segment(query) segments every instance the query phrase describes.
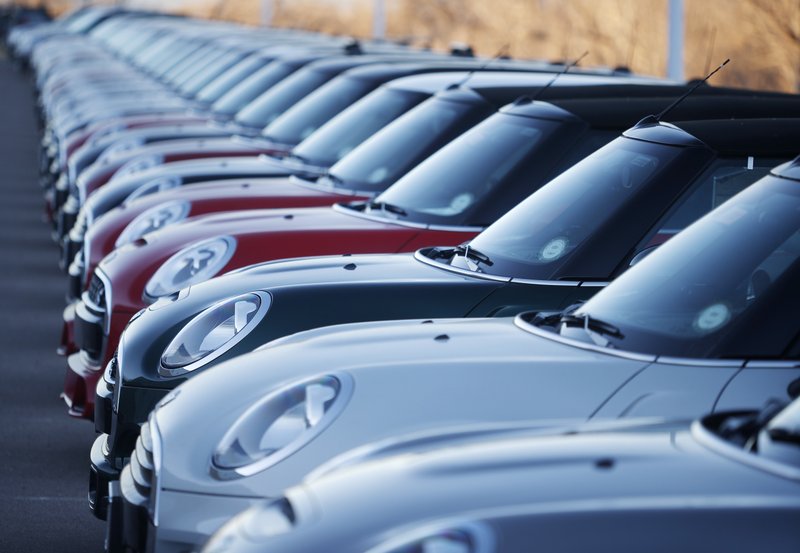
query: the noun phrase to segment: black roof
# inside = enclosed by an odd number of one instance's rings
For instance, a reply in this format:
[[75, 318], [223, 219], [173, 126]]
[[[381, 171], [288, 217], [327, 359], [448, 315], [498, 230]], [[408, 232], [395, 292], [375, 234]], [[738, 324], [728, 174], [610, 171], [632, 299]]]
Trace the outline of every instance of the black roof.
[[[753, 118], [751, 119], [725, 119], [684, 121], [672, 120], [671, 123], [699, 140], [722, 155], [778, 157], [794, 157], [800, 150], [800, 118]], [[635, 130], [625, 135], [636, 137]]]
[[[686, 121], [691, 120], [737, 118], [775, 118], [800, 117], [800, 95], [769, 95], [757, 98], [742, 95], [726, 96], [723, 88], [718, 95], [689, 96], [666, 115], [665, 119]], [[594, 127], [615, 129], [631, 127], [646, 116], [659, 113], [673, 102], [678, 96], [629, 97], [606, 97], [575, 99], [571, 98], [553, 98], [547, 102], [557, 106], [579, 117]], [[525, 115], [526, 107], [523, 102], [502, 110], [507, 112]]]

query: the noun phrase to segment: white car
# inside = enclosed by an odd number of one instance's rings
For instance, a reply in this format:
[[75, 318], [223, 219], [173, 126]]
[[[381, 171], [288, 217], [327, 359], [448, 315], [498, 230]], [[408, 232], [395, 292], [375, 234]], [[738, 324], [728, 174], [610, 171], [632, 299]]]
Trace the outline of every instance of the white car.
[[649, 553], [682, 551], [795, 552], [800, 549], [800, 400], [781, 412], [773, 403], [760, 412], [729, 412], [705, 417], [694, 422], [617, 421], [525, 429], [510, 426], [445, 429], [365, 447], [316, 472], [278, 499], [252, 507], [230, 521], [208, 543], [203, 553], [290, 553], [332, 551], [339, 553], [518, 553], [534, 551], [631, 553], [645, 548]]

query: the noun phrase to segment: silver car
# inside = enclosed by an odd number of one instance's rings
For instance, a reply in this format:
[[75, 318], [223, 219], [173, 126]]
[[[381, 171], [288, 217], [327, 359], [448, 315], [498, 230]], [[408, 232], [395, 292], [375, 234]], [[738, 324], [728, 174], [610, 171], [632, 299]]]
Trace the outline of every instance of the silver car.
[[[135, 550], [182, 551], [206, 540], [226, 519], [261, 498], [274, 498], [332, 456], [368, 443], [435, 426], [480, 422], [493, 423], [556, 418], [693, 417], [722, 410], [758, 408], [771, 398], [787, 399], [800, 380], [798, 325], [800, 267], [800, 171], [796, 162], [759, 181], [686, 229], [579, 308], [560, 314], [534, 313], [506, 319], [385, 322], [323, 328], [283, 338], [197, 376], [165, 396], [142, 430], [134, 455], [113, 490], [109, 517], [110, 533]], [[207, 334], [209, 341], [235, 335], [245, 321], [249, 298], [230, 302]]]
[[587, 550], [619, 553], [639, 551], [644, 543], [648, 552], [709, 551], [800, 551], [800, 442], [800, 400], [781, 412], [772, 404], [760, 412], [728, 412], [704, 417], [694, 422], [612, 422], [532, 428], [524, 432], [515, 426], [471, 427], [427, 433], [363, 448], [319, 470], [279, 498], [248, 509], [225, 525], [206, 546], [203, 553], [288, 553], [332, 551], [339, 553], [503, 553], [541, 551], [578, 552]]

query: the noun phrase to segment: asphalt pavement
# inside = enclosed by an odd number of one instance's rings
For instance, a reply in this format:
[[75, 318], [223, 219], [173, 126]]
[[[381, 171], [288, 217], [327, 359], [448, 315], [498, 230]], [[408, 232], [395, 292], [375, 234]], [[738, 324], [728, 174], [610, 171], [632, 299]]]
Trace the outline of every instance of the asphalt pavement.
[[89, 451], [95, 435], [92, 423], [70, 418], [59, 395], [63, 388], [65, 359], [55, 354], [60, 333], [66, 278], [57, 268], [57, 250], [42, 219], [42, 195], [37, 179], [38, 134], [35, 117], [33, 89], [28, 76], [16, 72], [0, 50], [0, 552], [47, 553], [102, 552], [105, 524], [91, 516], [87, 503]]

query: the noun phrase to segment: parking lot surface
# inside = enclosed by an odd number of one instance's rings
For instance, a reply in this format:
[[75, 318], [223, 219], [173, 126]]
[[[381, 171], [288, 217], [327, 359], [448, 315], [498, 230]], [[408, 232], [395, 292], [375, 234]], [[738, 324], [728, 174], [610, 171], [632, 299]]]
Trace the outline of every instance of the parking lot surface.
[[37, 180], [38, 135], [35, 119], [33, 89], [27, 77], [16, 72], [0, 50], [0, 372], [0, 552], [99, 552], [103, 550], [104, 524], [92, 517], [87, 505], [88, 453], [95, 434], [90, 422], [70, 419], [59, 396], [63, 386], [65, 360], [55, 354], [60, 331], [66, 279], [57, 266], [57, 251], [42, 220], [42, 196]]

